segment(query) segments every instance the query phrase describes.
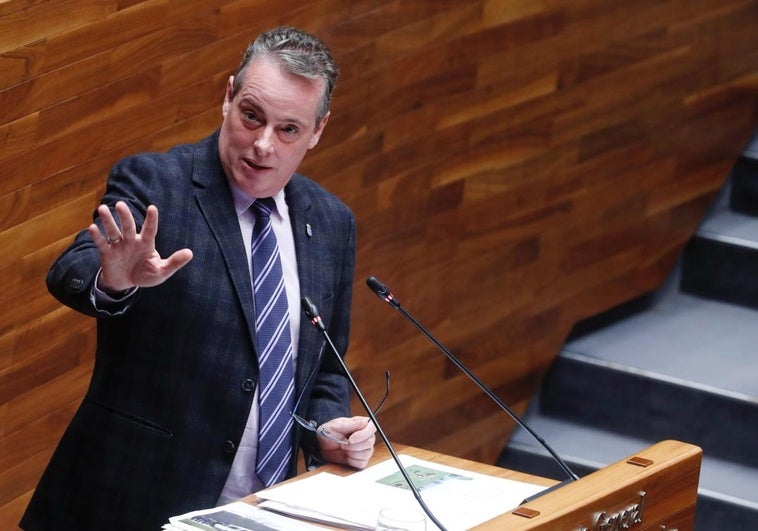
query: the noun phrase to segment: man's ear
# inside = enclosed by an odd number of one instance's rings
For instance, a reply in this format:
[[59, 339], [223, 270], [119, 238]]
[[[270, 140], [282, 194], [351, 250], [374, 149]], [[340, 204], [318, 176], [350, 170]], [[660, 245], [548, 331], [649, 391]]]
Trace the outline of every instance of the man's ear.
[[224, 100], [222, 106], [222, 113], [225, 118], [230, 109], [232, 100], [234, 76], [229, 76], [226, 87], [225, 95]]
[[316, 146], [325, 127], [328, 121], [330, 115], [329, 111], [322, 119], [316, 128], [310, 140], [308, 145], [308, 149], [311, 149]]

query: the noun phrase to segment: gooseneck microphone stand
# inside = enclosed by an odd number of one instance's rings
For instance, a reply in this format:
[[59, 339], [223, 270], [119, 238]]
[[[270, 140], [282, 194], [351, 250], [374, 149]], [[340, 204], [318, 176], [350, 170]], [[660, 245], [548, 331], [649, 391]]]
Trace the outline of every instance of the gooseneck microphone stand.
[[324, 325], [317, 307], [311, 301], [308, 297], [303, 297], [301, 301], [302, 307], [306, 315], [314, 326], [322, 333], [343, 370], [353, 389], [392, 457], [421, 508], [441, 531], [446, 531], [446, 529], [438, 520], [427, 506], [400, 460], [392, 445], [385, 434], [374, 414], [351, 374], [347, 366], [334, 345]]
[[[445, 347], [412, 316], [402, 307], [387, 286], [373, 276], [368, 276], [366, 285], [380, 298], [399, 311], [441, 351], [459, 369], [467, 376], [494, 402], [504, 411], [521, 427], [537, 440], [550, 454], [556, 462], [572, 481], [580, 479], [549, 445], [535, 432], [507, 405], [475, 375], [455, 356]], [[545, 490], [538, 494], [545, 494]]]

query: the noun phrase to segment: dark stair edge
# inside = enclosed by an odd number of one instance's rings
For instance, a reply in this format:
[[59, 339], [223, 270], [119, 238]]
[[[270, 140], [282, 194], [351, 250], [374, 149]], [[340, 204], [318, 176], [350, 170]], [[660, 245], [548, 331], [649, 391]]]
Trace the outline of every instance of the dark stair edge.
[[[758, 407], [751, 398], [714, 389], [654, 373], [607, 362], [583, 355], [564, 351], [555, 361], [545, 376], [540, 392], [540, 412], [546, 416], [562, 419], [592, 427], [602, 426], [605, 430], [634, 437], [644, 433], [645, 437], [657, 440], [670, 439], [693, 441], [713, 456], [758, 467], [758, 430], [752, 428], [745, 419], [758, 418]], [[712, 423], [699, 421], [705, 416], [735, 427], [727, 438], [723, 432], [713, 429]]]

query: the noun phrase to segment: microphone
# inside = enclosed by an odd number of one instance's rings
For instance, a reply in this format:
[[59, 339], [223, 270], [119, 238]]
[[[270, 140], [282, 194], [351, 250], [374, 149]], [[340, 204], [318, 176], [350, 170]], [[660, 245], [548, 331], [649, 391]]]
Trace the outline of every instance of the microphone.
[[391, 455], [421, 508], [441, 531], [446, 531], [445, 527], [441, 524], [427, 506], [417, 488], [412, 481], [408, 473], [405, 469], [393, 447], [381, 427], [376, 417], [356, 383], [343, 359], [339, 354], [328, 333], [321, 318], [317, 306], [307, 297], [302, 297], [301, 304], [306, 315], [313, 325], [322, 333], [343, 370], [353, 389]]
[[[580, 479], [550, 446], [534, 431], [508, 406], [455, 356], [445, 347], [411, 315], [403, 308], [391, 292], [389, 288], [375, 277], [369, 276], [366, 281], [369, 288], [380, 298], [399, 311], [439, 349], [450, 361], [476, 384], [482, 391], [504, 411], [521, 427], [537, 440], [540, 445], [549, 453], [557, 464], [566, 474], [571, 482]], [[563, 484], [559, 483], [553, 487], [545, 490], [529, 498], [525, 502], [556, 488]]]

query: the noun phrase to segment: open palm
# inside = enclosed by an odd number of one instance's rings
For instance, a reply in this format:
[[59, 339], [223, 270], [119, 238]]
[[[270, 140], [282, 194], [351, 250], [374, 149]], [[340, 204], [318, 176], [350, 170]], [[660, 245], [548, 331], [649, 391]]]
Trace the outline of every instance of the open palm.
[[115, 207], [121, 222], [120, 229], [110, 209], [105, 205], [98, 206], [98, 212], [104, 232], [94, 223], [87, 229], [100, 254], [101, 270], [98, 287], [107, 292], [119, 292], [134, 287], [151, 287], [161, 284], [192, 259], [192, 250], [184, 248], [175, 252], [167, 258], [162, 258], [155, 248], [155, 239], [158, 228], [158, 209], [152, 205], [147, 208], [145, 219], [141, 232], [137, 232], [134, 218], [126, 203], [120, 200]]

